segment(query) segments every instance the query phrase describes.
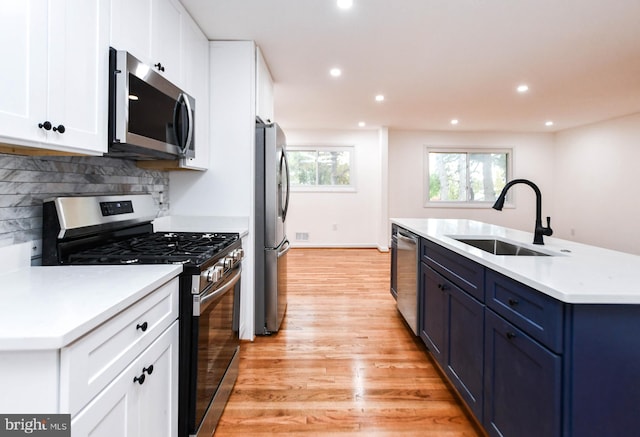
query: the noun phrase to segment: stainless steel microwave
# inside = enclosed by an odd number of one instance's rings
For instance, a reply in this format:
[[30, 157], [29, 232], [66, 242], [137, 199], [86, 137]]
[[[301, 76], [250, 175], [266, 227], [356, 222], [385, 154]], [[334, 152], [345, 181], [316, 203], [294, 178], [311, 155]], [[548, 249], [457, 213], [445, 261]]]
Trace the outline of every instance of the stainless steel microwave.
[[195, 100], [149, 66], [143, 63], [129, 53], [111, 48], [109, 56], [109, 145], [108, 156], [138, 160], [195, 158], [194, 122], [195, 118]]

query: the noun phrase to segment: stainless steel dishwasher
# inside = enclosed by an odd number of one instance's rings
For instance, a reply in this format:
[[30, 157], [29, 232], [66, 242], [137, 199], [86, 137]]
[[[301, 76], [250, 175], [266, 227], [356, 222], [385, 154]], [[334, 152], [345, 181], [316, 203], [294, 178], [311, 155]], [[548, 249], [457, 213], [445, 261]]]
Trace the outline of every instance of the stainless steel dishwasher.
[[418, 334], [418, 296], [417, 292], [418, 284], [418, 263], [419, 237], [416, 235], [396, 225], [392, 225], [391, 258], [391, 293], [396, 298], [398, 310], [402, 315], [408, 325], [417, 337]]

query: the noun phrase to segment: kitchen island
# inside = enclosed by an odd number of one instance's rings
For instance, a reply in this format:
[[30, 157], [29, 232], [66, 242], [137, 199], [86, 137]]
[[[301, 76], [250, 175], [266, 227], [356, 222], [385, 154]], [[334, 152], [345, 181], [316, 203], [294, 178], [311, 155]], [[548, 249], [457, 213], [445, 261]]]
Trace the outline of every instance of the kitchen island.
[[[634, 413], [640, 403], [640, 301], [638, 278], [640, 257], [545, 236], [545, 246], [531, 244], [534, 234], [468, 220], [416, 219], [391, 219], [393, 224], [420, 236], [418, 259], [418, 307], [419, 334], [432, 355], [470, 410], [490, 436], [581, 436], [624, 435], [640, 427], [640, 417]], [[495, 255], [460, 241], [461, 240], [495, 239], [538, 252], [540, 256]]]

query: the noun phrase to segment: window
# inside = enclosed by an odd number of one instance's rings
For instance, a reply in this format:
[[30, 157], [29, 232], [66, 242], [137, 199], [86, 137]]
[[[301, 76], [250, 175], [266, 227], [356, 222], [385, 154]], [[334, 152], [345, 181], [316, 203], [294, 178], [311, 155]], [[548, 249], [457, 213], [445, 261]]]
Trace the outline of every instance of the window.
[[287, 150], [287, 154], [290, 171], [290, 181], [292, 189], [298, 191], [355, 191], [353, 170], [354, 146], [330, 147], [310, 147], [290, 146]]
[[425, 206], [442, 206], [446, 204], [450, 206], [466, 206], [480, 204], [484, 207], [488, 203], [493, 203], [510, 177], [511, 165], [511, 150], [439, 149], [425, 148], [426, 167], [426, 199]]

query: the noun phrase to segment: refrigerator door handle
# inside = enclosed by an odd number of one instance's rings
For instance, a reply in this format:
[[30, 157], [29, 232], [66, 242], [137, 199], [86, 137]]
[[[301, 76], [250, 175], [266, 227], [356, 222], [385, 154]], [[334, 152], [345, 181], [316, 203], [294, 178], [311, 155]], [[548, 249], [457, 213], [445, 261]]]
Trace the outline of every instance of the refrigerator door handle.
[[286, 189], [285, 202], [282, 213], [282, 219], [283, 223], [286, 219], [286, 216], [288, 211], [290, 195], [290, 188], [289, 171], [288, 160], [285, 152], [283, 151], [281, 159], [281, 169], [284, 163], [284, 174], [286, 177]]
[[278, 252], [277, 257], [279, 258], [285, 255], [291, 248], [291, 246], [289, 240], [285, 240], [281, 246], [281, 248]]

